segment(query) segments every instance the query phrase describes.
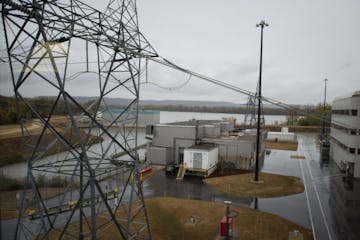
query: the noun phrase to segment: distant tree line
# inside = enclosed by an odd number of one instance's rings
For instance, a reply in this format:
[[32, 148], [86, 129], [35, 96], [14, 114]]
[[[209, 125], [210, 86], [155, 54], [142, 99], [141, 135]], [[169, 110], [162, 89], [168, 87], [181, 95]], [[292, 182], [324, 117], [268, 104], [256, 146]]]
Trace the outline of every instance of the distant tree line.
[[325, 110], [323, 104], [320, 104], [320, 103], [315, 106], [305, 106], [305, 108], [301, 110], [305, 113], [307, 114], [303, 115], [303, 116], [298, 113], [294, 111], [288, 111], [287, 118], [287, 123], [288, 125], [309, 126], [322, 126], [322, 119], [325, 119], [325, 127], [329, 127], [331, 123], [331, 105], [325, 105]]
[[[322, 122], [321, 118], [325, 117], [327, 126], [330, 126], [331, 116], [331, 106], [326, 104], [325, 111], [322, 104], [315, 105], [310, 105], [302, 107], [301, 111], [306, 113], [308, 115], [301, 115], [297, 112], [279, 108], [264, 107], [263, 111], [265, 115], [287, 115], [287, 125], [312, 126], [321, 126]], [[24, 102], [20, 101], [16, 104], [15, 98], [2, 96], [0, 94], [0, 124], [5, 124], [18, 123], [19, 119], [26, 119], [37, 118], [37, 117]], [[169, 111], [190, 112], [226, 113], [235, 114], [246, 114], [246, 106], [233, 107], [221, 106], [196, 106], [174, 105], [140, 105], [140, 109], [149, 110]], [[45, 117], [49, 115], [56, 100], [54, 97], [38, 97], [34, 98], [28, 98], [27, 101], [41, 116]], [[62, 98], [57, 103], [52, 115], [67, 115], [68, 110]], [[70, 105], [72, 113], [77, 114], [82, 111], [72, 103]], [[81, 104], [85, 108], [91, 104], [91, 101]], [[116, 105], [118, 106], [110, 106], [113, 108], [125, 108], [125, 106]]]
[[[241, 106], [237, 107], [217, 106], [195, 106], [173, 105], [140, 105], [141, 110], [142, 109], [149, 110], [170, 111], [189, 112], [198, 112], [219, 113], [244, 114], [246, 113], [246, 107]], [[287, 110], [279, 108], [264, 108], [263, 110], [265, 115], [287, 115]]]
[[[37, 116], [24, 102], [20, 100], [17, 105], [15, 98], [2, 96], [0, 94], [0, 124], [4, 124], [19, 123], [18, 121], [21, 119], [26, 119], [37, 118]], [[52, 110], [55, 103], [56, 99], [52, 97], [39, 97], [35, 98], [30, 98], [26, 99], [28, 104], [38, 112], [40, 116], [47, 117], [53, 110], [52, 115], [66, 115], [68, 111], [64, 102], [62, 99], [57, 102], [56, 107]], [[72, 113], [79, 113], [81, 110], [72, 103], [70, 105]], [[82, 104], [85, 108], [89, 103], [85, 103], [87, 104]]]
[[[14, 98], [9, 97], [5, 97], [0, 95], [0, 124], [5, 124], [16, 123], [18, 118], [17, 111], [16, 102]], [[24, 118], [31, 118], [31, 113], [27, 110], [25, 105], [23, 104], [19, 104], [19, 111]]]

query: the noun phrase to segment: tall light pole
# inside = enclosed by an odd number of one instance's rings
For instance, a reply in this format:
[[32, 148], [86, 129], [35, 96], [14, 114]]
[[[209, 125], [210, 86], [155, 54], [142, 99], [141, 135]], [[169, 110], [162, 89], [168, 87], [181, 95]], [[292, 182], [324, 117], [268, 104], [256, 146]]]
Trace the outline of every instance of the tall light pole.
[[325, 139], [325, 135], [326, 131], [325, 130], [325, 126], [326, 110], [326, 99], [327, 87], [327, 83], [328, 79], [326, 77], [324, 80], [324, 96], [323, 111], [322, 128], [322, 139]]
[[261, 37], [260, 56], [260, 62], [259, 77], [258, 106], [257, 126], [257, 136], [256, 153], [255, 172], [255, 174], [254, 181], [258, 181], [259, 164], [260, 140], [260, 125], [261, 105], [261, 97], [262, 99], [261, 93], [262, 73], [262, 60], [263, 40], [263, 31], [264, 27], [270, 26], [263, 20], [258, 24], [257, 23], [256, 27], [261, 27]]

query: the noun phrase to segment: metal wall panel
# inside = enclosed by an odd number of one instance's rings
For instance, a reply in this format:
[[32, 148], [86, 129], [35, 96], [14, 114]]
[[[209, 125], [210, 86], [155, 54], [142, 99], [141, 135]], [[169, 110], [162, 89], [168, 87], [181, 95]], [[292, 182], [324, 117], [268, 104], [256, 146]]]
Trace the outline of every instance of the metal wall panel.
[[150, 146], [147, 150], [147, 162], [157, 165], [165, 165], [166, 163], [170, 161], [171, 151], [171, 149], [160, 147]]
[[155, 125], [153, 135], [154, 133], [153, 141], [153, 145], [157, 146], [166, 147], [172, 147], [174, 143], [174, 138], [181, 139], [191, 139], [195, 140], [195, 136], [196, 132], [195, 126], [187, 126], [165, 125]]

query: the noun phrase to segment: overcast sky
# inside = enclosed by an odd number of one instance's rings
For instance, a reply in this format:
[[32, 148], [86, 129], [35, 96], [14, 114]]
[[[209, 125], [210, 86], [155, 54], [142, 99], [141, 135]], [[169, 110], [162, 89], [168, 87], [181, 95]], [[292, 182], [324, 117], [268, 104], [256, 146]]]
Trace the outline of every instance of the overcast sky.
[[[255, 91], [259, 69], [260, 39], [260, 29], [254, 26], [263, 19], [271, 25], [264, 29], [263, 71], [263, 95], [289, 103], [300, 104], [317, 103], [323, 101], [324, 78], [328, 78], [328, 100], [360, 89], [360, 1], [356, 0], [249, 0], [177, 0], [137, 0], [140, 26], [142, 32], [160, 55], [184, 67], [251, 91]], [[177, 87], [187, 81], [188, 76], [152, 63], [149, 67], [149, 81], [170, 89], [163, 89], [150, 84], [142, 85], [141, 99], [176, 99], [245, 102], [246, 97], [192, 77], [188, 84], [179, 89]], [[5, 82], [7, 68], [1, 63], [0, 94], [11, 95], [10, 86]], [[92, 95], [92, 90], [83, 86], [77, 95]], [[99, 1], [88, 1], [83, 2], [95, 3], [100, 10], [105, 8]], [[1, 28], [1, 35], [3, 43], [3, 32]]]

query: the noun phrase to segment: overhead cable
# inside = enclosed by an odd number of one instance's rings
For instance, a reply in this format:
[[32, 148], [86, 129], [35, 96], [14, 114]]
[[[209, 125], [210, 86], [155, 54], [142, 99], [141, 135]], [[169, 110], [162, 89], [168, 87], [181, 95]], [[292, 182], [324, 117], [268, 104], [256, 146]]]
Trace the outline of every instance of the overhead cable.
[[[182, 67], [160, 56], [156, 57], [148, 57], [144, 55], [147, 59], [177, 70], [193, 76], [212, 83], [234, 91], [250, 96], [255, 97], [257, 100], [258, 96], [255, 93], [222, 81], [215, 79], [193, 71]], [[267, 97], [261, 96], [262, 100], [271, 104], [287, 110], [292, 111], [296, 113], [301, 116], [308, 116], [331, 124], [332, 123], [338, 124], [344, 126], [351, 128], [355, 128], [354, 126], [347, 124], [342, 123], [335, 120], [329, 121], [328, 120], [310, 113], [306, 111], [296, 108], [290, 105], [274, 99]]]

